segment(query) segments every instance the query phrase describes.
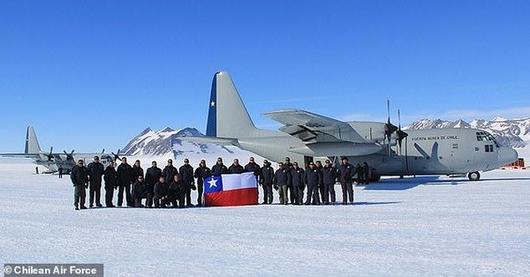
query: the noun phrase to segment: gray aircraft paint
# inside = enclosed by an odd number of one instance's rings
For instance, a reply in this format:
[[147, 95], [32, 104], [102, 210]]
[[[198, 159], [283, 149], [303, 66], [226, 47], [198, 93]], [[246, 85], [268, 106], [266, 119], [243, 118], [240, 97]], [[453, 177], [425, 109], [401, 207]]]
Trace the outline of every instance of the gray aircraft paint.
[[[208, 130], [215, 128], [216, 137], [201, 138], [200, 141], [234, 145], [257, 154], [272, 161], [283, 161], [286, 156], [302, 164], [305, 156], [310, 156], [316, 159], [336, 158], [342, 156], [348, 156], [352, 164], [367, 162], [377, 175], [446, 175], [492, 170], [517, 159], [517, 152], [511, 148], [497, 145], [495, 141], [477, 141], [477, 132], [484, 132], [476, 129], [442, 129], [408, 130], [408, 137], [404, 140], [400, 150], [393, 135], [390, 143], [384, 141], [384, 123], [360, 121], [346, 122], [367, 142], [362, 144], [345, 141], [337, 141], [330, 143], [319, 142], [312, 144], [306, 144], [300, 139], [285, 133], [295, 131], [293, 126], [285, 126], [278, 131], [258, 129], [254, 125], [229, 74], [225, 72], [219, 72], [215, 74], [211, 92], [211, 99], [216, 99], [215, 109], [210, 108], [209, 113], [215, 112], [215, 116], [209, 114], [208, 118], [215, 118], [215, 125], [209, 120]], [[486, 145], [493, 145], [492, 152], [486, 152]]]
[[32, 126], [28, 126], [26, 131], [25, 148], [24, 153], [1, 153], [0, 156], [7, 157], [20, 157], [32, 159], [35, 164], [42, 166], [48, 169], [47, 173], [52, 173], [57, 172], [61, 167], [64, 173], [68, 173], [72, 168], [77, 160], [84, 160], [85, 163], [91, 161], [95, 155], [100, 157], [100, 162], [105, 166], [107, 166], [112, 158], [112, 155], [101, 153], [73, 153], [73, 160], [68, 160], [66, 154], [62, 153], [51, 153], [53, 159], [49, 161], [50, 152], [46, 152], [41, 149], [35, 130]]

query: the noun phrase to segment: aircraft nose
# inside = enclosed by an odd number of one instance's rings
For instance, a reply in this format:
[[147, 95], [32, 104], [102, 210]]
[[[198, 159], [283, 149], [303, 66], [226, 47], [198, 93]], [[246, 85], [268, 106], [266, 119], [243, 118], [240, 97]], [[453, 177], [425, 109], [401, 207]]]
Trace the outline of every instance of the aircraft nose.
[[498, 151], [498, 159], [501, 164], [502, 162], [502, 165], [507, 164], [514, 162], [518, 159], [518, 153], [513, 149], [509, 147], [500, 147]]

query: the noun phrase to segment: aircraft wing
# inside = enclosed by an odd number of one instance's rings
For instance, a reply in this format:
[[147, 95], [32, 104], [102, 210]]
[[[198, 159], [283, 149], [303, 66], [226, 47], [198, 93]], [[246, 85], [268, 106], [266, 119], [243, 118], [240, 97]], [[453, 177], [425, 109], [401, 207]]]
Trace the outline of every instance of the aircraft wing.
[[300, 139], [305, 143], [308, 144], [320, 142], [341, 142], [343, 141], [357, 143], [371, 143], [364, 139], [361, 135], [351, 127], [348, 123], [324, 116], [301, 110], [281, 110], [267, 113], [264, 115], [284, 125], [280, 130]]

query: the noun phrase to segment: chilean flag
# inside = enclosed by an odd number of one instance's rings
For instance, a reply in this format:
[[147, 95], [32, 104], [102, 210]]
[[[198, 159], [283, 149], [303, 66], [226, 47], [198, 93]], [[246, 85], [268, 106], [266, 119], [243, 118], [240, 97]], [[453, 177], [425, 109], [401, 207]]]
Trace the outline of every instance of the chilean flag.
[[258, 204], [258, 191], [256, 177], [251, 171], [246, 173], [238, 174], [224, 174], [220, 176], [212, 176], [204, 179], [204, 194], [205, 206], [226, 206], [249, 205], [254, 205]]

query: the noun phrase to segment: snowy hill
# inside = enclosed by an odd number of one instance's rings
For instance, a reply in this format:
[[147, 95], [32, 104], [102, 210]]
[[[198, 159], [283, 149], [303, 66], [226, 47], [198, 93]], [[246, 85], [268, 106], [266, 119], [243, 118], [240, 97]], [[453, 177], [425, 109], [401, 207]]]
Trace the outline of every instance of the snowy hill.
[[193, 162], [204, 159], [212, 163], [218, 156], [227, 159], [239, 158], [243, 161], [254, 154], [241, 150], [236, 147], [228, 146], [227, 147], [214, 144], [200, 144], [181, 140], [182, 137], [197, 136], [204, 136], [201, 132], [194, 128], [185, 128], [177, 130], [167, 127], [159, 131], [155, 131], [150, 128], [146, 129], [133, 138], [123, 149], [121, 153], [126, 156], [145, 157], [154, 157], [162, 159], [171, 158], [177, 160], [181, 160], [188, 157]]
[[424, 119], [417, 121], [406, 127], [403, 129], [418, 129], [441, 128], [476, 128], [486, 130], [496, 137], [499, 143], [516, 148], [523, 148], [530, 144], [530, 118], [522, 119], [507, 119], [498, 117], [490, 121], [486, 120], [474, 120], [469, 123], [463, 120], [449, 121], [438, 119], [433, 120], [431, 119]]

